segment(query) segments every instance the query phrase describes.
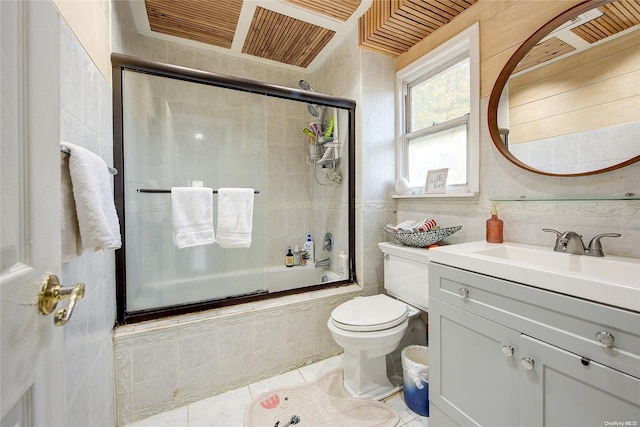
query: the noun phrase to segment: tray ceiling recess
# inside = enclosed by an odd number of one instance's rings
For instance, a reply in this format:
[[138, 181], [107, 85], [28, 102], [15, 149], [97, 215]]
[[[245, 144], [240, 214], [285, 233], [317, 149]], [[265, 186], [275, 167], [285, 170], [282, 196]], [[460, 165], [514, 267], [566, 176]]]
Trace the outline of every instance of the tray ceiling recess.
[[168, 0], [129, 0], [138, 33], [145, 36], [168, 40], [201, 48], [216, 50], [238, 56], [247, 55], [296, 67], [313, 69], [322, 62], [341, 41], [358, 23], [358, 18], [373, 4], [374, 0], [192, 0], [185, 1]]

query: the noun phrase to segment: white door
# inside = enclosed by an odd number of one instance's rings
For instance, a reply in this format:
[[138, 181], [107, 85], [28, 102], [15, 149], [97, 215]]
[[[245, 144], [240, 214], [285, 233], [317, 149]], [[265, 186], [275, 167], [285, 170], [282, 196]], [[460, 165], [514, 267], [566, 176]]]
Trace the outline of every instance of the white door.
[[58, 14], [50, 1], [2, 1], [0, 5], [1, 35], [1, 156], [0, 252], [1, 416], [1, 426], [65, 426], [64, 384], [62, 378], [62, 328], [53, 326], [53, 316], [40, 315], [37, 302], [41, 281], [46, 274], [59, 274], [61, 269], [60, 246], [59, 99], [59, 61]]

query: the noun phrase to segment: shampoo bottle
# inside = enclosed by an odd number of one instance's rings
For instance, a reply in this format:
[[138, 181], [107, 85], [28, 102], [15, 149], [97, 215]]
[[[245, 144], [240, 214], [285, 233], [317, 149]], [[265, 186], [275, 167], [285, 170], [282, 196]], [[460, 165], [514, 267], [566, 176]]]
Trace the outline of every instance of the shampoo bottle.
[[347, 254], [342, 250], [340, 251], [339, 252], [338, 259], [339, 273], [342, 279], [347, 279], [349, 275], [348, 258]]
[[497, 206], [494, 201], [492, 209], [492, 214], [491, 218], [486, 221], [486, 241], [490, 243], [503, 243], [503, 220], [499, 219], [498, 216]]
[[311, 263], [312, 265], [315, 261], [314, 254], [314, 245], [310, 235], [309, 234], [307, 240], [304, 244], [303, 249], [307, 254], [307, 261]]
[[293, 256], [294, 261], [293, 262], [294, 266], [299, 266], [300, 264], [300, 257], [301, 259], [299, 247], [297, 244], [294, 248]]
[[291, 247], [289, 245], [288, 251], [286, 254], [285, 259], [285, 263], [286, 267], [293, 267], [294, 265], [294, 257], [291, 251]]

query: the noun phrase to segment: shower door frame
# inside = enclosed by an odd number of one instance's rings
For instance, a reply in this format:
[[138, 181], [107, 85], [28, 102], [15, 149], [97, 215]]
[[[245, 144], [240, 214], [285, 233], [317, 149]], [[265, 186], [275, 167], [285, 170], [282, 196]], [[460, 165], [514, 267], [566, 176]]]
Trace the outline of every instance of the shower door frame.
[[[356, 281], [355, 270], [355, 199], [356, 195], [355, 174], [356, 135], [355, 116], [356, 102], [353, 100], [271, 84], [263, 82], [157, 62], [120, 54], [114, 53], [111, 55], [112, 67], [113, 95], [113, 143], [114, 166], [119, 172], [114, 178], [114, 195], [116, 208], [120, 222], [120, 231], [122, 238], [122, 247], [116, 251], [116, 287], [117, 317], [116, 321], [118, 325], [144, 321], [260, 300], [333, 287], [347, 285]], [[139, 72], [151, 75], [246, 92], [289, 100], [337, 108], [348, 111], [348, 183], [349, 275], [348, 279], [279, 292], [247, 296], [230, 297], [223, 299], [202, 301], [156, 308], [133, 311], [128, 311], [126, 303], [126, 257], [125, 212], [124, 199], [126, 170], [124, 164], [123, 76], [125, 71]]]

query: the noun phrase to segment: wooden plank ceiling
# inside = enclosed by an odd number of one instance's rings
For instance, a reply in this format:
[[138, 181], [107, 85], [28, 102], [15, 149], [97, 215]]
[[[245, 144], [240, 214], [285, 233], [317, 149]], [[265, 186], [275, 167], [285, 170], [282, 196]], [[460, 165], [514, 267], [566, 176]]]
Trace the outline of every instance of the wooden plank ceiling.
[[[372, 7], [359, 18], [360, 45], [392, 56], [398, 56], [479, 0], [373, 0]], [[151, 31], [196, 41], [224, 48], [231, 49], [237, 28], [246, 28], [246, 25], [238, 27], [238, 21], [242, 12], [243, 0], [144, 0]], [[302, 67], [307, 67], [335, 35], [333, 30], [297, 18], [279, 13], [270, 10], [265, 7], [256, 6], [242, 48], [242, 53]], [[287, 3], [344, 23], [354, 14], [363, 0], [283, 0]]]
[[[620, 0], [598, 7], [602, 15], [569, 30], [590, 44], [594, 43], [632, 27], [640, 23], [640, 2], [636, 0]], [[518, 72], [561, 56], [575, 50], [575, 48], [555, 37], [541, 42], [529, 51], [513, 72]]]
[[315, 0], [284, 0], [287, 2], [336, 19], [343, 21], [347, 21], [352, 14], [356, 11], [362, 0], [325, 0], [321, 1]]
[[335, 32], [322, 27], [265, 9], [258, 6], [255, 11], [249, 31], [243, 47], [242, 52], [251, 55], [301, 67], [307, 67], [316, 56], [332, 38]]
[[479, 0], [373, 0], [372, 6], [359, 20], [359, 41], [360, 45], [369, 49], [395, 57], [404, 52], [436, 30], [449, 22], [459, 14], [477, 2]]
[[145, 0], [147, 14], [151, 30], [156, 32], [209, 44], [225, 48], [231, 47], [242, 6], [243, 0], [191, 0], [187, 1], [165, 0]]
[[640, 2], [637, 0], [620, 0], [598, 7], [603, 14], [601, 16], [572, 29], [571, 31], [589, 43], [593, 43], [606, 38], [640, 23]]
[[[395, 57], [404, 52], [475, 4], [479, 0], [373, 0], [371, 7], [359, 19], [359, 44], [366, 48]], [[150, 27], [152, 31], [230, 49], [234, 39], [244, 0], [144, 0]], [[257, 6], [242, 48], [243, 53], [301, 67], [307, 67], [332, 38], [335, 32], [317, 25]], [[640, 23], [640, 0], [619, 0], [600, 7], [603, 15], [571, 30], [590, 44]], [[284, 0], [285, 2], [345, 23], [358, 8], [363, 0]], [[568, 48], [558, 41], [545, 41], [542, 45], [532, 50], [519, 67], [531, 66], [564, 54]]]
[[[249, 6], [248, 14], [242, 9], [244, 0], [145, 0], [146, 11], [151, 31], [204, 43], [223, 48], [231, 49], [235, 37], [245, 37], [241, 52], [247, 54], [301, 67], [307, 67], [322, 50], [337, 32], [297, 18], [296, 10], [306, 9], [312, 12], [314, 16], [324, 15], [326, 23], [328, 18], [335, 19], [338, 25], [342, 25], [351, 17], [361, 4], [363, 0], [284, 0], [293, 6], [289, 6], [294, 16], [289, 16], [258, 6]], [[246, 25], [237, 26], [241, 15], [248, 20], [253, 10], [253, 17], [246, 34], [236, 34], [237, 28], [247, 28]], [[308, 13], [299, 15], [309, 17]], [[261, 2], [268, 6], [268, 1]]]
[[520, 62], [513, 72], [516, 73], [545, 62], [549, 60], [563, 55], [576, 50], [573, 46], [556, 37], [551, 38], [539, 43], [528, 52]]

